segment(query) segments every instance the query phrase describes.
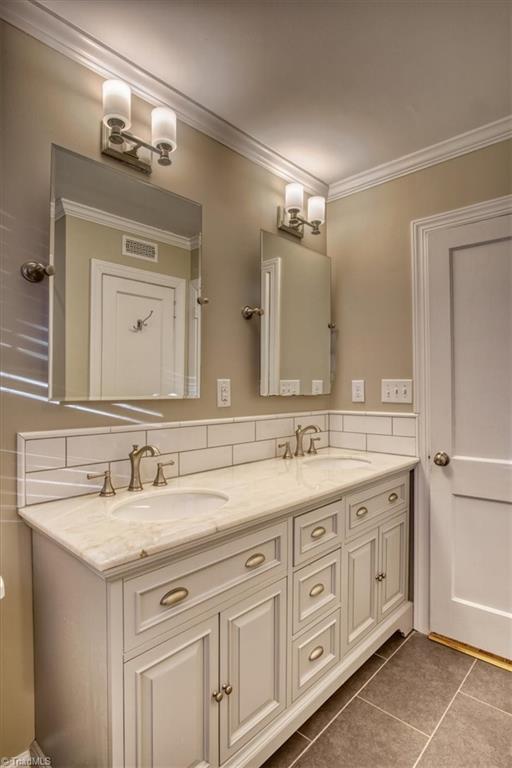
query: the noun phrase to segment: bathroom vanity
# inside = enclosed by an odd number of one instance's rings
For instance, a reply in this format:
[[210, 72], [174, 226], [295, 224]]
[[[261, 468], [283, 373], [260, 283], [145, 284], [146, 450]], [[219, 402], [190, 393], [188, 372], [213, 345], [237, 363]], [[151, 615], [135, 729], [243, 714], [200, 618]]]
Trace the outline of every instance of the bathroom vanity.
[[[412, 604], [409, 599], [409, 537], [410, 473], [417, 459], [359, 452], [356, 463], [346, 451], [329, 449], [314, 459], [272, 460], [178, 478], [165, 487], [133, 495], [124, 490], [111, 500], [90, 496], [27, 507], [19, 512], [33, 529], [37, 741], [54, 766], [188, 768], [194, 766], [258, 767], [397, 629], [406, 634], [412, 629]], [[192, 501], [166, 520], [152, 520], [152, 508], [187, 492]], [[194, 494], [223, 495], [221, 507], [194, 512]], [[134, 505], [140, 509], [141, 521], [133, 517]]]

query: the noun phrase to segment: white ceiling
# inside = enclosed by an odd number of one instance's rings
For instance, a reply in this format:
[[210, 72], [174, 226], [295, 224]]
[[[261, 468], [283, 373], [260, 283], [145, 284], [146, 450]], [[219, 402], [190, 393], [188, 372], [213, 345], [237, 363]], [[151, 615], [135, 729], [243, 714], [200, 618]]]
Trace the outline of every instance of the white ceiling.
[[512, 4], [507, 0], [73, 0], [42, 0], [41, 4], [304, 169], [328, 183], [350, 176], [511, 114], [511, 32]]

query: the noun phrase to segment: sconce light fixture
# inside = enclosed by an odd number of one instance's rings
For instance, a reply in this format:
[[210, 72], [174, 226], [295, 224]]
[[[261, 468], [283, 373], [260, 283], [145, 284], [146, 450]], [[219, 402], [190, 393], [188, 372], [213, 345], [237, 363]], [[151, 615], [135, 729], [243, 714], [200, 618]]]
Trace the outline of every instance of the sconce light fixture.
[[151, 144], [129, 132], [131, 125], [131, 91], [129, 86], [123, 81], [112, 79], [103, 82], [102, 153], [115, 158], [146, 174], [151, 174], [150, 154], [149, 160], [139, 156], [139, 151], [142, 147], [150, 152], [158, 155], [158, 163], [163, 166], [171, 166], [170, 154], [177, 149], [176, 134], [176, 115], [173, 110], [163, 107], [157, 107], [152, 110], [151, 117]]
[[291, 234], [299, 238], [303, 238], [305, 225], [309, 226], [312, 230], [312, 234], [316, 235], [320, 234], [320, 227], [325, 221], [325, 198], [321, 196], [313, 196], [308, 199], [307, 212], [307, 219], [302, 217], [302, 212], [304, 208], [304, 190], [302, 184], [293, 182], [286, 185], [285, 192], [285, 203], [284, 207], [278, 207], [278, 228]]

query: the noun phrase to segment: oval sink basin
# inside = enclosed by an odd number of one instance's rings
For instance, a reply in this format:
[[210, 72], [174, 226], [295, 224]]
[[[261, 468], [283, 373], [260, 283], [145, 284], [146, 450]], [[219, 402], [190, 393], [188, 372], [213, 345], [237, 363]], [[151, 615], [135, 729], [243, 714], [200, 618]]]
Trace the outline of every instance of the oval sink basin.
[[110, 513], [117, 519], [135, 522], [163, 522], [186, 518], [191, 518], [213, 512], [222, 507], [230, 499], [227, 495], [214, 491], [207, 491], [192, 489], [179, 489], [156, 493], [155, 495], [130, 499], [122, 502]]
[[370, 460], [354, 458], [352, 457], [324, 457], [320, 456], [306, 460], [304, 465], [310, 465], [318, 469], [331, 470], [346, 470], [351, 469], [366, 468], [371, 464]]

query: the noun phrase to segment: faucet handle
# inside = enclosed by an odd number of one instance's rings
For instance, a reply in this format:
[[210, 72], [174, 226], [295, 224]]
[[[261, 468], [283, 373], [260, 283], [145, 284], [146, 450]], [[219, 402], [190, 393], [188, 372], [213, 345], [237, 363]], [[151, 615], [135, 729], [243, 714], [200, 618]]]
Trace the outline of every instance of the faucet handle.
[[283, 454], [282, 458], [285, 459], [292, 459], [294, 458], [293, 453], [291, 449], [290, 443], [291, 442], [287, 441], [286, 442], [279, 444], [278, 443], [278, 448], [285, 448], [284, 454]]
[[101, 477], [104, 477], [104, 482], [101, 490], [99, 494], [102, 497], [107, 497], [114, 496], [116, 492], [112, 484], [111, 477], [111, 470], [109, 469], [97, 474], [93, 473], [87, 473], [87, 479], [93, 479]]
[[175, 464], [175, 460], [171, 460], [167, 462], [157, 462], [157, 472], [155, 478], [153, 482], [153, 486], [163, 486], [167, 485], [167, 479], [164, 474], [163, 467], [170, 466]]
[[315, 456], [318, 452], [315, 443], [320, 442], [321, 438], [319, 437], [311, 437], [308, 452], [307, 450], [308, 454], [315, 454]]

